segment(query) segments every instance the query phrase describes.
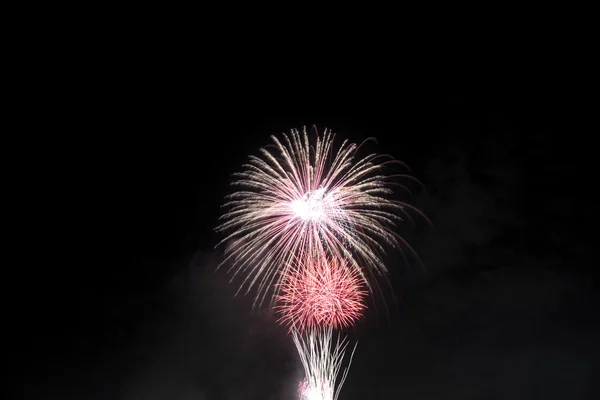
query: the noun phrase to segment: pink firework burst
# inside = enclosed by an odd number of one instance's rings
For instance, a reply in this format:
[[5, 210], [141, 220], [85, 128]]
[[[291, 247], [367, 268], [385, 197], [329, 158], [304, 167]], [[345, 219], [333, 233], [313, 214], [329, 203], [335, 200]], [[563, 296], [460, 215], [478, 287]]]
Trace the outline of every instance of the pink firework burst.
[[[329, 256], [347, 260], [362, 276], [368, 287], [373, 289], [367, 275], [376, 271], [383, 276], [387, 270], [382, 260], [386, 246], [398, 248], [403, 243], [406, 249], [411, 249], [394, 230], [396, 224], [407, 219], [412, 222], [408, 210], [419, 211], [410, 205], [389, 199], [391, 178], [415, 179], [405, 174], [383, 175], [383, 166], [392, 163], [405, 165], [396, 160], [379, 161], [383, 156], [372, 154], [357, 159], [358, 145], [345, 141], [334, 151], [334, 134], [326, 129], [323, 135], [317, 134], [311, 143], [305, 128], [302, 133], [294, 129], [281, 140], [272, 135], [273, 146], [261, 149], [262, 157], [251, 156], [243, 171], [235, 175], [234, 185], [238, 190], [227, 197], [226, 210], [216, 231], [228, 233], [221, 243], [227, 243], [223, 264], [227, 263], [235, 274], [245, 275], [239, 289], [246, 288], [247, 294], [254, 286], [258, 286], [255, 303], [262, 302], [270, 289], [283, 274], [293, 258], [315, 257], [322, 258]], [[408, 191], [406, 187], [395, 181], [394, 185]]]
[[290, 267], [280, 281], [275, 308], [281, 316], [279, 321], [289, 325], [291, 329], [295, 329], [301, 332], [307, 329], [318, 328], [344, 328], [350, 326], [360, 318], [365, 308], [364, 300], [368, 293], [364, 288], [363, 281], [357, 270], [349, 266], [347, 262], [332, 258], [321, 258], [304, 261], [300, 260], [295, 267]]

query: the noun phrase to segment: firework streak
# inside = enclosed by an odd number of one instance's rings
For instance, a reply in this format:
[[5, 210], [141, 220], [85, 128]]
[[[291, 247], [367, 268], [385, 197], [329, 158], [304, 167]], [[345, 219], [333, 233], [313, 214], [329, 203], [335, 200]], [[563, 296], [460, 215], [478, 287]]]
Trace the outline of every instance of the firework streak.
[[304, 369], [306, 377], [299, 385], [299, 399], [304, 400], [336, 400], [346, 378], [356, 346], [353, 347], [347, 367], [342, 370], [346, 348], [348, 344], [347, 340], [338, 338], [334, 341], [334, 333], [332, 328], [320, 329], [316, 328], [309, 331], [306, 339], [296, 331], [292, 331], [293, 340], [298, 350]]

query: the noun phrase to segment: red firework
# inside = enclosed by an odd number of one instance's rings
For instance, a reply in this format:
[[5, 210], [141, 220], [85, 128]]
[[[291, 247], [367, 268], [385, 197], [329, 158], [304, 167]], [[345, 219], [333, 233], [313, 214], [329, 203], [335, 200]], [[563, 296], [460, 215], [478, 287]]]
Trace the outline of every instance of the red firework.
[[344, 328], [350, 326], [360, 318], [365, 307], [364, 300], [368, 293], [364, 288], [364, 281], [359, 272], [345, 261], [341, 261], [336, 258], [319, 258], [315, 260], [300, 261], [294, 266], [290, 267], [281, 279], [275, 308], [281, 315], [279, 321], [289, 325], [290, 329], [295, 328], [300, 331], [313, 328]]

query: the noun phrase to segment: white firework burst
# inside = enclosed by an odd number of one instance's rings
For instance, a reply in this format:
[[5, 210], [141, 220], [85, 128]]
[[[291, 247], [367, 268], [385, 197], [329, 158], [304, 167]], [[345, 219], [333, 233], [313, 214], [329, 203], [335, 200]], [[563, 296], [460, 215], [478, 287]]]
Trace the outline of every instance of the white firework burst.
[[[385, 250], [384, 246], [403, 249], [398, 245], [404, 244], [406, 250], [411, 248], [394, 230], [397, 223], [406, 219], [412, 220], [407, 210], [418, 211], [408, 204], [390, 199], [392, 183], [408, 191], [404, 185], [390, 181], [390, 178], [407, 178], [417, 181], [408, 174], [383, 175], [383, 166], [391, 163], [404, 164], [385, 155], [370, 154], [359, 159], [356, 154], [360, 147], [346, 140], [334, 151], [334, 134], [326, 129], [321, 137], [317, 132], [315, 140], [311, 142], [304, 127], [302, 134], [294, 129], [281, 140], [272, 135], [273, 144], [260, 150], [262, 157], [251, 156], [243, 171], [234, 175], [233, 184], [238, 190], [231, 194], [223, 207], [227, 208], [216, 231], [227, 233], [220, 244], [227, 243], [223, 264], [228, 264], [234, 273], [232, 279], [240, 273], [244, 277], [238, 291], [245, 287], [247, 293], [256, 285], [258, 286], [254, 304], [262, 303], [269, 290], [287, 270], [294, 260], [303, 259], [308, 255], [319, 258], [329, 256], [348, 261], [350, 266], [358, 269], [369, 289], [373, 290], [371, 278], [388, 272], [382, 260]], [[387, 157], [387, 161], [377, 162]]]

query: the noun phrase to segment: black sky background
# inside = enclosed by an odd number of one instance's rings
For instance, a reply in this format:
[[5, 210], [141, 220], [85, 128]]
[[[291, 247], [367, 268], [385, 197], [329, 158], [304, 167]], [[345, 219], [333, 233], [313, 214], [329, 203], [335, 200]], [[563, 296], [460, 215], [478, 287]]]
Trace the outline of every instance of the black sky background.
[[371, 148], [406, 162], [426, 187], [411, 200], [432, 219], [433, 228], [417, 218], [416, 229], [401, 228], [425, 265], [390, 262], [396, 298], [387, 316], [373, 310], [351, 335], [360, 342], [340, 399], [408, 399], [590, 399], [599, 393], [593, 374], [598, 368], [597, 280], [591, 249], [593, 184], [590, 180], [594, 138], [573, 126], [573, 106], [564, 90], [542, 78], [533, 82], [528, 74], [484, 76], [448, 86], [432, 82], [424, 70], [421, 75], [332, 70], [317, 78], [300, 74], [237, 74], [219, 64], [196, 71], [182, 57], [154, 63], [102, 61], [67, 91], [71, 108], [45, 119], [58, 133], [31, 146], [33, 155], [44, 154], [34, 173], [39, 186], [31, 207], [32, 221], [24, 233], [28, 246], [17, 269], [22, 294], [15, 302], [18, 345], [13, 346], [19, 395], [26, 398], [128, 399], [291, 399], [302, 373], [291, 340], [267, 310], [251, 310], [251, 296], [233, 298], [234, 288], [223, 271], [214, 272], [220, 257], [214, 228], [233, 173], [272, 136], [306, 125], [332, 129], [342, 138], [357, 142], [374, 135], [379, 142]]

